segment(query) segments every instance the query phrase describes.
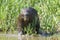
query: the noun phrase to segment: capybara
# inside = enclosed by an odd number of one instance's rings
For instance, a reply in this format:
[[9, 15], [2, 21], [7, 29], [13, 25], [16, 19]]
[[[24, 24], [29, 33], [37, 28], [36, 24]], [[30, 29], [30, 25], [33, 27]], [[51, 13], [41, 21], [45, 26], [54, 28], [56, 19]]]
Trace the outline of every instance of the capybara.
[[19, 16], [18, 17], [17, 23], [17, 27], [19, 34], [18, 35], [22, 34], [26, 34], [26, 31], [25, 33], [24, 28], [27, 27], [28, 29], [29, 26], [27, 25], [32, 24], [30, 25], [34, 24], [32, 25], [34, 26], [30, 27], [34, 29], [31, 31], [36, 32], [37, 35], [39, 32], [40, 24], [38, 15], [37, 10], [33, 9], [35, 8], [30, 7], [28, 8], [23, 8], [20, 12]]

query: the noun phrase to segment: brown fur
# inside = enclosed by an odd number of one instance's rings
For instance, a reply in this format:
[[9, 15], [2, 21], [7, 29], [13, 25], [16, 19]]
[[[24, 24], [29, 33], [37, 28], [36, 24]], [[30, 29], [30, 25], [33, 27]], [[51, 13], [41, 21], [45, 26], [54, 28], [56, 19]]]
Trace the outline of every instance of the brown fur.
[[34, 23], [36, 20], [36, 23], [33, 24], [35, 24], [34, 27], [35, 30], [38, 34], [39, 32], [40, 24], [39, 26], [40, 22], [39, 24], [39, 18], [37, 12], [34, 8], [28, 7], [30, 8], [26, 8], [22, 9], [20, 15], [18, 17], [17, 26], [19, 33], [20, 31], [24, 31], [23, 28], [27, 26], [33, 22], [34, 20]]

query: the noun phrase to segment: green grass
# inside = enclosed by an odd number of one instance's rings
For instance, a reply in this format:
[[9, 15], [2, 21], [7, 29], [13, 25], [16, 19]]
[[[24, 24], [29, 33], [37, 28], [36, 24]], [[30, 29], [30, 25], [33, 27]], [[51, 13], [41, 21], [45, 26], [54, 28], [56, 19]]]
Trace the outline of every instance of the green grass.
[[[26, 0], [28, 1], [24, 0], [0, 0], [0, 30], [3, 30], [5, 33], [6, 31], [9, 27], [11, 31], [17, 30], [16, 29], [16, 22], [17, 18], [20, 13], [20, 11], [22, 8], [29, 7], [29, 6], [35, 8], [38, 12], [40, 20], [40, 25], [42, 31], [43, 29], [43, 32], [49, 32], [47, 33], [52, 32], [54, 33], [58, 28], [59, 26], [60, 28], [60, 24], [58, 27], [58, 23], [60, 22], [60, 0]], [[59, 29], [59, 31], [60, 31], [60, 30]], [[6, 37], [6, 39], [7, 39], [7, 38]]]
[[[41, 28], [44, 32], [53, 32], [54, 33], [60, 26], [58, 23], [60, 22], [60, 0], [26, 0], [28, 1], [24, 0], [0, 0], [0, 30], [3, 30], [5, 33], [8, 28], [9, 26], [10, 28], [11, 29], [9, 30], [14, 31], [14, 28], [16, 31], [16, 21], [21, 9], [27, 7], [31, 6], [31, 7], [35, 8], [38, 12], [40, 20], [40, 24]], [[60, 40], [60, 34], [56, 34], [54, 35], [49, 37], [39, 36], [41, 37], [37, 36], [35, 37], [36, 36], [30, 37], [28, 37], [27, 40]], [[0, 35], [0, 40], [17, 40], [17, 37], [7, 37], [4, 35], [2, 36]], [[1, 34], [5, 34], [4, 33], [0, 33]], [[26, 37], [22, 38], [25, 39], [25, 38]], [[59, 26], [58, 27], [58, 25], [59, 25]], [[56, 28], [55, 29], [55, 27], [56, 27]], [[59, 29], [59, 31], [60, 31], [60, 30]]]

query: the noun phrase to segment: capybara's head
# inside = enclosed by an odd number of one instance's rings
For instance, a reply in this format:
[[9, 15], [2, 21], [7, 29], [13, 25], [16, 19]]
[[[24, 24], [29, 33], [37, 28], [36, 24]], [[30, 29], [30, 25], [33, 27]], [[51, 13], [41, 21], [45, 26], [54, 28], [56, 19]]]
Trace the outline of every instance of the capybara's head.
[[28, 22], [28, 21], [31, 22], [32, 22], [32, 21], [37, 14], [37, 12], [34, 8], [28, 7], [30, 8], [25, 8], [21, 10], [20, 17], [22, 20]]

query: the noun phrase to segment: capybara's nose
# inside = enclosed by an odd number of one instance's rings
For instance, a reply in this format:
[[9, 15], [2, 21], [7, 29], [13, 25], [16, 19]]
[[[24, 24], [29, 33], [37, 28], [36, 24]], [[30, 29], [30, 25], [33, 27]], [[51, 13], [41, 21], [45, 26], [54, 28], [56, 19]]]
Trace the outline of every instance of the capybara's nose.
[[24, 21], [28, 20], [26, 19], [28, 18], [24, 17]]

